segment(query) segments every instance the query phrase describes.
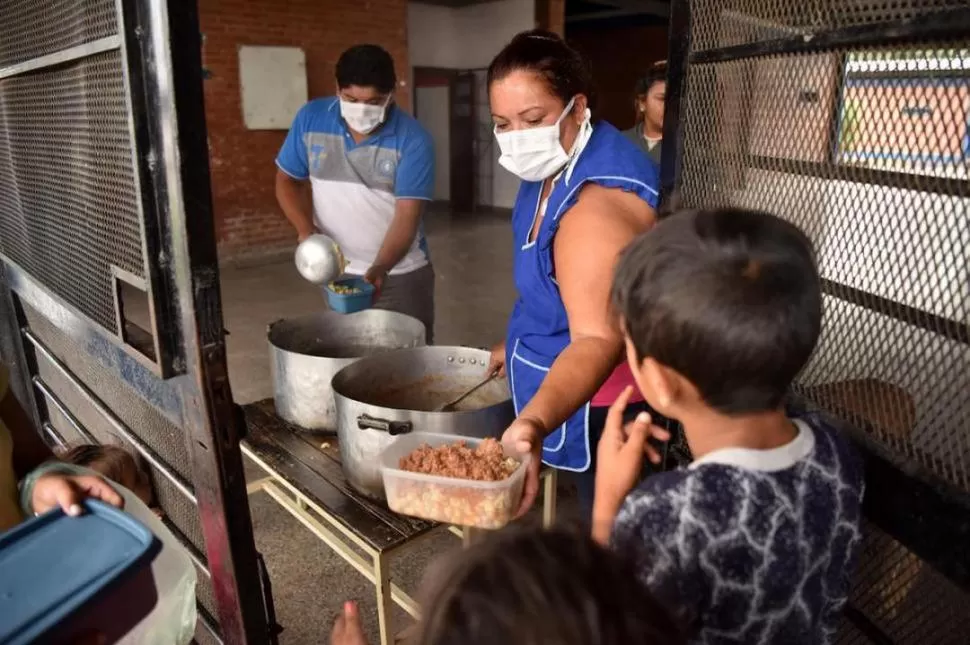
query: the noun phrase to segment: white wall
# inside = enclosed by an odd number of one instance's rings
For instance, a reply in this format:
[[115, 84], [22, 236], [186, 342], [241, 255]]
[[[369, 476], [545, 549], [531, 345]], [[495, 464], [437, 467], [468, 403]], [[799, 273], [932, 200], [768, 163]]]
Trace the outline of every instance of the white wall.
[[441, 87], [423, 87], [415, 88], [414, 93], [417, 118], [431, 135], [434, 141], [434, 149], [436, 161], [435, 168], [435, 183], [434, 200], [448, 201], [450, 197], [450, 165], [447, 161], [450, 154], [450, 128], [448, 108], [449, 88], [441, 85]]
[[415, 67], [438, 67], [454, 69], [471, 69], [487, 67], [493, 57], [517, 33], [535, 27], [535, 9], [534, 0], [497, 0], [497, 1], [460, 8], [449, 8], [412, 2], [408, 3], [408, 37], [410, 66]]
[[[408, 3], [408, 37], [410, 66], [415, 67], [433, 67], [464, 70], [486, 68], [491, 60], [515, 34], [535, 27], [535, 0], [498, 0], [493, 2], [460, 8], [449, 8], [412, 2]], [[492, 164], [492, 194], [491, 205], [508, 208], [512, 206], [519, 183], [517, 178], [500, 167], [495, 152]], [[426, 100], [441, 103], [427, 107], [435, 115], [443, 114], [446, 120], [448, 115], [447, 94], [426, 96]], [[428, 127], [436, 139], [437, 166], [447, 165], [448, 152], [439, 152], [436, 132], [442, 127]], [[480, 115], [480, 121], [491, 121], [487, 115]], [[442, 186], [436, 186], [436, 194], [440, 192]]]

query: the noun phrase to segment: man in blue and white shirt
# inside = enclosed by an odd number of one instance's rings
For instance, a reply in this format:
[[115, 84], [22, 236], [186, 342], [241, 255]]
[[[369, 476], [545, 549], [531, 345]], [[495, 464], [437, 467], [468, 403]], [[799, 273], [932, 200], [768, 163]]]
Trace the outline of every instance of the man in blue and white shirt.
[[434, 155], [432, 138], [418, 122], [392, 102], [396, 81], [392, 57], [377, 45], [358, 45], [343, 52], [336, 65], [337, 96], [312, 100], [299, 111], [277, 158], [276, 196], [285, 215], [296, 229], [300, 242], [318, 230], [335, 239], [349, 263], [346, 273], [362, 276], [377, 287], [380, 295], [374, 306], [411, 315], [426, 324], [429, 344], [434, 331], [434, 275], [421, 222], [424, 203], [432, 199], [434, 184]]

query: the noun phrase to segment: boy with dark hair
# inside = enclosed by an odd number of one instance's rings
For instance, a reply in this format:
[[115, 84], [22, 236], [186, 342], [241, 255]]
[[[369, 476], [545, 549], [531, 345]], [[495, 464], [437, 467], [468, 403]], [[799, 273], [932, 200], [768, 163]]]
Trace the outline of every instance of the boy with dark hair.
[[[491, 535], [481, 543], [445, 556], [429, 574], [422, 586], [421, 616], [414, 636], [406, 642], [415, 645], [680, 645], [685, 642], [680, 627], [641, 585], [624, 558], [597, 545], [586, 535], [562, 530], [508, 529]], [[356, 604], [347, 603], [333, 625], [330, 645], [367, 645]]]
[[360, 276], [376, 286], [379, 294], [374, 306], [410, 315], [426, 324], [428, 344], [432, 343], [434, 319], [434, 275], [422, 226], [424, 204], [433, 198], [435, 153], [431, 137], [419, 122], [395, 105], [393, 98], [397, 80], [391, 55], [379, 46], [365, 44], [352, 47], [339, 56], [335, 69], [337, 96], [313, 99], [299, 111], [277, 157], [276, 196], [283, 213], [296, 230], [300, 242], [319, 230], [334, 239], [349, 262], [346, 273]]
[[597, 452], [600, 460], [594, 507], [594, 538], [635, 559], [640, 577], [657, 598], [690, 627], [693, 643], [818, 644], [832, 641], [860, 541], [859, 522], [863, 485], [861, 464], [844, 438], [817, 417], [788, 418], [783, 405], [787, 390], [812, 353], [821, 327], [821, 291], [811, 243], [797, 227], [773, 215], [737, 209], [678, 212], [635, 241], [620, 259], [613, 287], [613, 302], [624, 329], [628, 359], [644, 398], [660, 413], [680, 420], [695, 460], [688, 468], [651, 476], [635, 489], [650, 421], [645, 414], [624, 429], [620, 420], [627, 396], [616, 402]]

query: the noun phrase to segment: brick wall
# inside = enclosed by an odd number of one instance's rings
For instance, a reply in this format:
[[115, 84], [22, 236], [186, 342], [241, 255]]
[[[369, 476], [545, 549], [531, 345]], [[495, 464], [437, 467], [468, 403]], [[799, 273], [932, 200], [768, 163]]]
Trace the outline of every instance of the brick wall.
[[[305, 51], [309, 96], [313, 98], [334, 93], [334, 66], [341, 52], [352, 45], [368, 42], [383, 45], [394, 57], [399, 79], [408, 79], [407, 40], [407, 0], [363, 0], [356, 2], [331, 2], [315, 0], [199, 0], [203, 36], [203, 63], [208, 73], [205, 91], [213, 197], [220, 254], [223, 259], [270, 252], [295, 245], [295, 235], [279, 210], [274, 196], [275, 156], [285, 136], [285, 131], [249, 131], [243, 124], [238, 63], [238, 47], [242, 45], [271, 46], [299, 46]], [[398, 87], [397, 101], [403, 106], [410, 107], [410, 88]]]
[[666, 26], [639, 25], [603, 28], [598, 26], [567, 25], [566, 40], [590, 60], [599, 100], [596, 115], [622, 129], [632, 127], [635, 120], [633, 94], [636, 81], [652, 63], [667, 58], [668, 35]]

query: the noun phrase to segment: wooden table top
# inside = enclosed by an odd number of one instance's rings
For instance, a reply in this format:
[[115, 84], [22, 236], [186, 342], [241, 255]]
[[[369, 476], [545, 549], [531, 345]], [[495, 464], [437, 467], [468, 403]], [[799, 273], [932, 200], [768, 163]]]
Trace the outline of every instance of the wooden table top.
[[385, 503], [373, 500], [359, 493], [346, 479], [341, 465], [337, 435], [329, 432], [310, 432], [288, 423], [277, 416], [272, 398], [242, 406], [248, 427], [244, 443], [282, 478], [329, 513], [346, 528], [378, 552], [396, 547], [426, 533], [438, 524], [400, 515], [389, 510]]

